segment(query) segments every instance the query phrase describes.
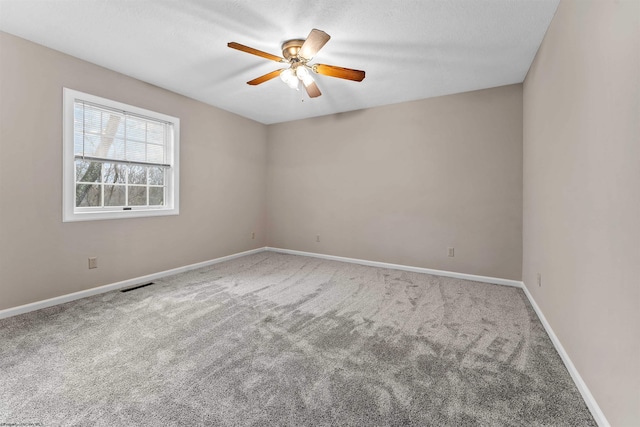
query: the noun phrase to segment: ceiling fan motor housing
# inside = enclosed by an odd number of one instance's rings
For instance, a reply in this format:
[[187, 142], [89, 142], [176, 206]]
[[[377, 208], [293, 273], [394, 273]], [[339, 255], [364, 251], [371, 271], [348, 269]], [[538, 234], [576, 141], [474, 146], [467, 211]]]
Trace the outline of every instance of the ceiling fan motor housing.
[[284, 42], [282, 45], [282, 52], [284, 57], [289, 61], [298, 61], [298, 53], [302, 46], [305, 40], [301, 39], [294, 39]]

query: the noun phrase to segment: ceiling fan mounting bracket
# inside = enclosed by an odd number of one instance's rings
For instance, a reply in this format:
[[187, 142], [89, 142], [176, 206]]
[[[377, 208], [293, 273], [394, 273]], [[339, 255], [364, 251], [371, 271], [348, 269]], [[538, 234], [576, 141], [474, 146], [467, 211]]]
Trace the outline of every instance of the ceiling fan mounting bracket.
[[282, 44], [282, 51], [284, 58], [289, 61], [296, 60], [299, 51], [305, 41], [304, 39], [294, 39], [286, 41]]

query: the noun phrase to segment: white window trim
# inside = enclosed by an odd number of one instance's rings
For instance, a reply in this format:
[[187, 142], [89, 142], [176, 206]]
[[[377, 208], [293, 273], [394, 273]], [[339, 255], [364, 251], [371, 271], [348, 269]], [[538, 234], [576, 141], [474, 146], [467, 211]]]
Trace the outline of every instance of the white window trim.
[[[63, 88], [63, 222], [116, 219], [173, 215], [179, 215], [179, 149], [180, 119], [167, 115], [81, 92], [67, 88]], [[128, 112], [171, 123], [174, 130], [170, 143], [171, 165], [165, 184], [168, 188], [165, 207], [134, 207], [130, 210], [117, 209], [88, 212], [84, 209], [75, 209], [75, 164], [74, 141], [74, 104], [76, 100], [86, 101], [103, 106]]]

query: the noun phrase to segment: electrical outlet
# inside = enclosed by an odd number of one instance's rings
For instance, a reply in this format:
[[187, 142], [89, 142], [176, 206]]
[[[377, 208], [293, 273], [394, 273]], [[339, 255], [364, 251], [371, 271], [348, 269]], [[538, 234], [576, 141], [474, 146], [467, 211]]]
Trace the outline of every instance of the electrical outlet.
[[89, 257], [88, 260], [88, 268], [90, 269], [94, 269], [98, 267], [97, 261], [97, 257]]
[[537, 283], [540, 288], [541, 286], [541, 274], [539, 273], [537, 273]]
[[252, 232], [251, 235], [251, 239], [255, 239], [255, 232]]
[[455, 249], [453, 247], [449, 247], [448, 250], [448, 257], [454, 257], [455, 255]]
[[316, 238], [316, 242], [320, 242], [320, 235], [317, 235]]

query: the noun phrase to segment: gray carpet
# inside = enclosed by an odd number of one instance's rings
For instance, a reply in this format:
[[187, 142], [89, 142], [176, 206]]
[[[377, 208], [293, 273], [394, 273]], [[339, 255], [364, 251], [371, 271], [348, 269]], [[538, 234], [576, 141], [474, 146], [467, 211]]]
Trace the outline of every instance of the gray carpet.
[[198, 425], [247, 426], [285, 425], [292, 426], [445, 426], [596, 426], [561, 360], [522, 291], [515, 288], [268, 252], [264, 252], [158, 280], [153, 285], [125, 293], [115, 291], [0, 321], [0, 423], [38, 423], [44, 426], [69, 425], [96, 426], [183, 426]]

